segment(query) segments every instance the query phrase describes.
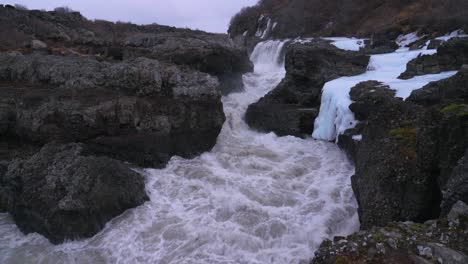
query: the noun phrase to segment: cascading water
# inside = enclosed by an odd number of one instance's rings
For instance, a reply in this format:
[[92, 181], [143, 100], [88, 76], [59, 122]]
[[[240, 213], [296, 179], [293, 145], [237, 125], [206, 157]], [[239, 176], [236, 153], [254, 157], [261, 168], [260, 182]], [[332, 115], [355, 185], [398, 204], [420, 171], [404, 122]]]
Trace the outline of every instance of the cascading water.
[[356, 231], [359, 225], [356, 210], [356, 205], [350, 185], [350, 177], [354, 172], [354, 168], [336, 145], [330, 143], [292, 137], [278, 137], [273, 134], [263, 134], [250, 130], [242, 119], [247, 107], [277, 85], [284, 76], [284, 56], [281, 52], [285, 41], [267, 41], [257, 45], [251, 57], [255, 65], [255, 72], [244, 75], [245, 91], [222, 98], [227, 119], [213, 151], [191, 160], [174, 157], [165, 169], [159, 170], [151, 169], [143, 171], [147, 178], [146, 188], [151, 200], [138, 208], [128, 211], [108, 224], [102, 232], [90, 239], [54, 246], [41, 236], [36, 234], [22, 235], [7, 214], [0, 214], [0, 263], [211, 263], [300, 263], [309, 261], [323, 239]]

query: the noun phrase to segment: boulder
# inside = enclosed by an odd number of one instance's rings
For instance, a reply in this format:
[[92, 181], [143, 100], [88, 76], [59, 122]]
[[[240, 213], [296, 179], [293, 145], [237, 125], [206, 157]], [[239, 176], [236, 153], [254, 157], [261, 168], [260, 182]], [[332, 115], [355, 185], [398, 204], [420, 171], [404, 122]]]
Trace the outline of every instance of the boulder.
[[37, 154], [26, 160], [16, 160], [10, 164], [4, 179], [8, 192], [9, 203], [8, 210], [18, 226], [25, 233], [36, 232], [45, 236], [53, 243], [60, 243], [66, 240], [91, 237], [100, 231], [109, 220], [121, 214], [126, 210], [140, 205], [148, 200], [145, 190], [143, 177], [132, 170], [124, 163], [105, 157], [85, 156], [84, 145], [75, 143], [66, 145], [49, 144], [42, 148]]
[[182, 33], [142, 34], [130, 37], [126, 40], [125, 45], [134, 48], [125, 49], [124, 58], [130, 58], [141, 55], [182, 65], [187, 65], [196, 70], [208, 73], [219, 78], [221, 90], [224, 95], [234, 91], [238, 91], [243, 88], [242, 76], [244, 73], [253, 71], [253, 66], [247, 55], [247, 51], [239, 47], [225, 35], [221, 34], [191, 34]]
[[162, 167], [174, 155], [192, 157], [213, 148], [224, 121], [224, 116], [217, 79], [185, 67], [180, 67], [146, 58], [138, 58], [123, 62], [100, 62], [92, 58], [76, 56], [59, 56], [35, 54], [25, 55], [14, 53], [0, 53], [0, 116], [3, 139], [10, 141], [17, 138], [40, 146], [54, 140], [62, 142], [83, 142], [89, 150], [95, 153], [134, 163], [140, 166]]
[[467, 216], [468, 216], [468, 205], [461, 201], [459, 201], [455, 203], [450, 211], [447, 216], [447, 219], [450, 221], [454, 222], [460, 219], [460, 217]]
[[468, 69], [462, 68], [457, 74], [450, 78], [442, 80], [436, 82], [432, 82], [425, 86], [424, 89], [420, 89], [413, 91], [407, 99], [408, 101], [413, 102], [420, 105], [427, 106], [439, 105], [446, 106], [452, 104], [462, 103], [468, 101], [468, 90], [466, 85], [468, 82]]
[[288, 135], [299, 136], [310, 135], [313, 130], [315, 118], [318, 114], [323, 86], [326, 82], [343, 76], [357, 75], [365, 72], [369, 61], [369, 57], [358, 52], [340, 50], [327, 42], [322, 40], [316, 40], [309, 43], [300, 43], [292, 44], [287, 47], [285, 60], [286, 76], [276, 88], [248, 108], [246, 115], [246, 120], [250, 127], [261, 131], [274, 132], [281, 136]]
[[436, 74], [447, 71], [459, 70], [463, 64], [468, 64], [468, 38], [454, 38], [444, 43], [439, 47], [437, 49], [437, 53], [432, 55], [426, 55], [420, 56], [410, 61], [407, 65], [407, 70], [398, 77], [402, 79], [409, 79], [419, 75], [432, 74]]

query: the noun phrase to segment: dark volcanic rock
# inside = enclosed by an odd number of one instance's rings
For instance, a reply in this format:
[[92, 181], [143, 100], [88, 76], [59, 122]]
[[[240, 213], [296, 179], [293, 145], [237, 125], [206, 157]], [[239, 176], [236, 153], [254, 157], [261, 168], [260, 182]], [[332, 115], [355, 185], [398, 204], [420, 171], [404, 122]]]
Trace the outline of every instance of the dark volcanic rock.
[[57, 55], [75, 54], [85, 56], [91, 55], [103, 60], [122, 60], [133, 59], [137, 57], [146, 57], [190, 67], [195, 70], [205, 72], [217, 77], [221, 83], [219, 87], [225, 94], [238, 89], [242, 89], [242, 74], [253, 69], [246, 50], [238, 46], [225, 34], [215, 34], [186, 29], [181, 29], [153, 24], [141, 26], [128, 23], [114, 23], [100, 20], [90, 21], [77, 12], [68, 13], [64, 12], [48, 12], [36, 10], [28, 11], [0, 8], [0, 51], [19, 51], [26, 53], [38, 49]]
[[468, 203], [468, 149], [467, 149], [464, 157], [459, 160], [457, 166], [453, 169], [448, 181], [445, 185], [442, 191], [443, 193], [443, 198], [441, 206], [443, 215], [447, 214], [452, 206], [458, 201], [463, 201], [464, 203]]
[[318, 113], [323, 85], [328, 81], [343, 76], [357, 75], [365, 72], [369, 60], [368, 56], [355, 52], [340, 50], [325, 41], [319, 40], [302, 44], [296, 43], [287, 47], [285, 62], [286, 68], [286, 76], [280, 84], [272, 91], [262, 98], [256, 103], [249, 106], [246, 115], [246, 121], [252, 128], [268, 132], [272, 131], [281, 136], [286, 135], [302, 136], [313, 132], [314, 120]]
[[224, 115], [217, 80], [207, 74], [145, 58], [140, 58], [118, 63], [100, 62], [91, 58], [82, 58], [78, 56], [24, 55], [17, 53], [0, 53], [0, 121], [1, 133], [7, 141], [16, 138], [40, 145], [55, 140], [63, 142], [84, 142], [88, 148], [95, 153], [133, 162], [141, 166], [163, 166], [174, 155], [191, 157], [208, 150], [216, 143], [216, 139], [224, 121]]
[[453, 38], [439, 47], [436, 54], [432, 55], [424, 55], [412, 60], [407, 64], [407, 68], [405, 72], [401, 74], [399, 78], [404, 79], [409, 79], [415, 76], [429, 74], [437, 74], [446, 71], [459, 70], [461, 66], [468, 63], [468, 38]]
[[198, 34], [176, 33], [165, 33], [161, 34], [145, 34], [133, 36], [127, 39], [125, 45], [131, 47], [136, 47], [133, 49], [125, 49], [124, 59], [142, 55], [172, 62], [177, 64], [188, 65], [197, 70], [211, 74], [219, 78], [221, 85], [221, 90], [223, 94], [227, 94], [233, 91], [239, 90], [243, 87], [242, 78], [242, 74], [253, 70], [253, 66], [247, 56], [247, 51], [238, 47], [229, 39], [227, 35], [213, 35], [211, 36]]
[[67, 239], [73, 239], [91, 237], [102, 229], [108, 221], [122, 213], [126, 210], [140, 205], [149, 199], [146, 194], [142, 176], [134, 172], [121, 162], [104, 157], [83, 156], [84, 146], [79, 144], [57, 145], [51, 144], [45, 146], [40, 152], [27, 160], [18, 160], [11, 163], [4, 178], [5, 184], [8, 190], [9, 202], [8, 210], [21, 230], [26, 233], [37, 232], [45, 236], [53, 243], [60, 243]]
[[423, 107], [406, 103], [399, 98], [395, 98], [393, 91], [376, 82], [371, 81], [359, 84], [351, 90], [351, 100], [355, 102], [350, 107], [362, 124], [350, 133], [346, 133], [340, 137], [340, 141], [350, 142], [355, 135], [362, 135], [362, 140], [358, 142], [358, 146], [345, 144], [345, 149], [355, 162], [356, 173], [352, 178], [352, 184], [359, 206], [359, 214], [362, 228], [366, 229], [376, 225], [384, 225], [391, 221], [424, 221], [438, 216], [439, 212], [440, 195], [437, 185], [437, 177], [432, 170], [431, 163], [434, 159], [436, 139], [433, 135], [431, 129], [432, 115], [430, 111], [426, 111]]
[[429, 221], [423, 224], [419, 224], [410, 222], [402, 223], [390, 223], [384, 227], [375, 227], [370, 230], [362, 231], [347, 237], [337, 237], [330, 241], [328, 240], [322, 243], [315, 256], [311, 264], [363, 263], [394, 264], [409, 264], [442, 263], [463, 264], [468, 262], [468, 234], [465, 229], [468, 228], [468, 214], [459, 214], [454, 212], [454, 219], [444, 219]]
[[[362, 227], [366, 229], [376, 225], [382, 226], [392, 221], [404, 221], [408, 220], [420, 222], [438, 217], [442, 208], [442, 214], [446, 214], [448, 209], [458, 200], [466, 201], [467, 197], [464, 161], [463, 157], [468, 146], [468, 121], [467, 72], [463, 70], [451, 78], [431, 83], [419, 90], [414, 91], [406, 101], [394, 97], [394, 92], [378, 83], [372, 81], [359, 84], [350, 91], [351, 98], [354, 102], [350, 107], [360, 123], [355, 129], [349, 130], [339, 138], [339, 144], [355, 162], [356, 172], [352, 179], [352, 184], [359, 206], [359, 213]], [[351, 140], [358, 135], [362, 135], [362, 140], [357, 142]]]
[[468, 79], [468, 67], [464, 66], [459, 72], [459, 73], [452, 77], [447, 79], [441, 80], [437, 82], [432, 82], [425, 86], [424, 89], [420, 89], [413, 91], [410, 96], [407, 100], [418, 104], [426, 106], [441, 105], [447, 105], [453, 103], [462, 103], [468, 101], [468, 91], [467, 87]]

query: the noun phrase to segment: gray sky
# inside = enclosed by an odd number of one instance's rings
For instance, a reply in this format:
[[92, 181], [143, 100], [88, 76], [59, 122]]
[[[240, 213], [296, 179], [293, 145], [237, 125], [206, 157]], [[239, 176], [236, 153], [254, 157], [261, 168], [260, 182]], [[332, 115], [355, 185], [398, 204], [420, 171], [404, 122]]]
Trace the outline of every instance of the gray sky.
[[13, 4], [18, 3], [26, 6], [30, 9], [42, 9], [51, 10], [59, 6], [67, 6], [82, 13], [86, 17], [90, 19], [103, 19], [113, 21], [133, 22], [139, 24], [146, 24], [155, 23], [180, 27], [186, 27], [213, 32], [226, 32], [230, 18], [244, 6], [254, 5], [258, 0], [16, 0], [8, 1], [0, 1], [3, 4]]

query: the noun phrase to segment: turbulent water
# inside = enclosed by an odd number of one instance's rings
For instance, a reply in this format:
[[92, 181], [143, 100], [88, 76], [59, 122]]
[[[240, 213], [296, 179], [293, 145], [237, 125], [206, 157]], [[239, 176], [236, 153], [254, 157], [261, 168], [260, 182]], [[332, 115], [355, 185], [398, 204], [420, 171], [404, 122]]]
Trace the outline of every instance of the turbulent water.
[[263, 134], [250, 130], [242, 119], [247, 107], [276, 86], [285, 74], [282, 49], [284, 41], [269, 41], [258, 44], [251, 57], [255, 65], [255, 72], [244, 75], [245, 91], [224, 97], [223, 102], [227, 119], [214, 149], [192, 160], [174, 157], [165, 169], [159, 170], [149, 169], [141, 172], [146, 176], [146, 188], [151, 200], [140, 207], [128, 211], [108, 224], [104, 230], [93, 238], [54, 246], [38, 234], [22, 235], [7, 214], [0, 214], [0, 263], [212, 263], [307, 263], [323, 239], [331, 237], [336, 234], [345, 234], [355, 231], [358, 227], [356, 205], [350, 185], [350, 176], [354, 173], [354, 169], [345, 156], [334, 144], [309, 139], [305, 140], [293, 137], [278, 137], [273, 134]]

